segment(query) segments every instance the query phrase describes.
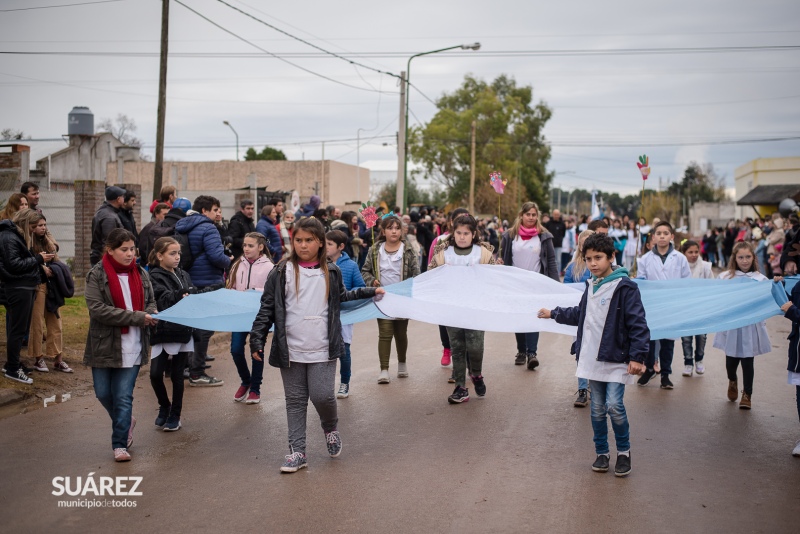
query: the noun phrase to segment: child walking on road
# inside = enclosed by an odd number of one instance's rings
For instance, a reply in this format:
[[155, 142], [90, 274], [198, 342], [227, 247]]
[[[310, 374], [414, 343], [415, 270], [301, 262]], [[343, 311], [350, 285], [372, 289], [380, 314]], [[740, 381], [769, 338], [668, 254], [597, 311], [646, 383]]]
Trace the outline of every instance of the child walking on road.
[[341, 453], [342, 441], [337, 429], [338, 419], [336, 399], [334, 392], [337, 359], [344, 355], [340, 316], [340, 303], [384, 294], [384, 288], [361, 288], [350, 291], [345, 290], [340, 270], [326, 259], [325, 230], [321, 222], [314, 218], [299, 219], [294, 227], [291, 252], [288, 259], [280, 262], [268, 277], [259, 309], [250, 334], [250, 350], [254, 360], [263, 362], [265, 340], [270, 329], [274, 324], [275, 329], [269, 356], [269, 364], [280, 369], [285, 392], [290, 452], [279, 470], [288, 473], [307, 467], [306, 446], [306, 417], [310, 399], [320, 417], [329, 455], [336, 458]]
[[[696, 369], [697, 374], [701, 375], [705, 372], [703, 360], [705, 347], [707, 338], [707, 334], [700, 334], [693, 336], [682, 336], [682, 346], [684, 357], [684, 367], [683, 376], [691, 377]], [[700, 249], [698, 243], [691, 240], [686, 240], [681, 247], [681, 251], [688, 261], [692, 277], [698, 279], [711, 279], [715, 278], [711, 268], [711, 263], [703, 260], [700, 256]], [[694, 355], [693, 352], [693, 341], [694, 343]]]
[[[780, 309], [785, 313], [785, 317], [792, 322], [792, 328], [789, 336], [788, 369], [788, 383], [795, 386], [798, 417], [800, 417], [800, 359], [799, 355], [800, 351], [800, 283], [796, 283], [791, 293], [791, 300], [783, 305]], [[800, 439], [796, 443], [792, 452], [793, 456], [800, 457]]]
[[541, 309], [538, 313], [539, 318], [551, 318], [562, 324], [578, 326], [578, 336], [575, 345], [578, 362], [577, 377], [588, 379], [591, 389], [591, 418], [597, 457], [592, 467], [592, 471], [605, 472], [609, 471], [608, 416], [610, 417], [616, 441], [617, 455], [615, 475], [622, 478], [632, 471], [630, 447], [629, 425], [623, 400], [625, 385], [634, 383], [634, 376], [644, 371], [643, 363], [648, 353], [649, 332], [638, 286], [629, 277], [627, 269], [620, 267], [613, 269], [612, 260], [615, 255], [614, 243], [608, 236], [596, 234], [586, 238], [582, 252], [593, 278], [587, 284], [579, 305], [571, 308]]

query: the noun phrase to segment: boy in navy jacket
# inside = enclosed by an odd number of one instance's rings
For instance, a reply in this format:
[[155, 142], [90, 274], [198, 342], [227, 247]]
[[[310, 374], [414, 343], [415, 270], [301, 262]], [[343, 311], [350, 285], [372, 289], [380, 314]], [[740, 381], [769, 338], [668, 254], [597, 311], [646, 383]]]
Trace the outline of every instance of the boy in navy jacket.
[[617, 446], [616, 476], [623, 477], [631, 473], [629, 426], [623, 400], [625, 385], [634, 383], [636, 376], [645, 370], [644, 362], [649, 352], [649, 332], [638, 286], [630, 278], [626, 268], [612, 266], [615, 251], [613, 240], [606, 235], [594, 234], [586, 239], [581, 252], [592, 275], [578, 306], [569, 308], [541, 309], [537, 317], [555, 319], [558, 323], [578, 326], [577, 338], [574, 347], [578, 363], [577, 377], [589, 380], [591, 392], [591, 418], [597, 457], [591, 469], [597, 472], [608, 472], [610, 459], [607, 416], [610, 416]]
[[[790, 385], [795, 385], [798, 416], [800, 416], [800, 306], [800, 283], [796, 283], [791, 293], [791, 299], [780, 307], [786, 318], [793, 322], [791, 332], [788, 338], [789, 342], [788, 359], [788, 381]], [[798, 440], [792, 452], [793, 456], [800, 457], [800, 440]], [[782, 277], [775, 277], [775, 280], [780, 280]]]

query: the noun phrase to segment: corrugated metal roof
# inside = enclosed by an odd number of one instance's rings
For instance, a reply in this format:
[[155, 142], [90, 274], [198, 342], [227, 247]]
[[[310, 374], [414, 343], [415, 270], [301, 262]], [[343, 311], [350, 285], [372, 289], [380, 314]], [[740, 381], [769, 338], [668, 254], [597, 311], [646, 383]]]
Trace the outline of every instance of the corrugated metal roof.
[[796, 200], [800, 199], [800, 184], [782, 184], [780, 185], [761, 185], [756, 187], [750, 191], [743, 197], [737, 201], [737, 205], [776, 205], [786, 198], [793, 198]]

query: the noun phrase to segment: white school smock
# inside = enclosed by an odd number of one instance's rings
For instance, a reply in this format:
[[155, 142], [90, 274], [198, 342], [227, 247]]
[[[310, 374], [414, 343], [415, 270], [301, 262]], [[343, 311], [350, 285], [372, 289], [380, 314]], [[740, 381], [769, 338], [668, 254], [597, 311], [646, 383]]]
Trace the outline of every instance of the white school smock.
[[163, 351], [171, 357], [181, 352], [194, 352], [194, 342], [193, 337], [190, 337], [189, 342], [185, 343], [172, 342], [155, 344], [151, 348], [151, 352], [150, 356], [151, 360], [160, 356]]
[[586, 315], [584, 321], [582, 340], [576, 374], [578, 378], [604, 382], [614, 382], [629, 385], [635, 383], [636, 377], [627, 373], [628, 365], [624, 363], [618, 363], [597, 361], [603, 332], [613, 295], [620, 281], [617, 279], [602, 285], [593, 294], [592, 279], [586, 281], [588, 287]]
[[541, 241], [538, 235], [535, 236], [528, 240], [522, 240], [518, 234], [512, 242], [512, 266], [535, 272], [540, 272], [541, 262]]
[[[736, 329], [717, 333], [714, 340], [713, 347], [724, 351], [727, 357], [747, 358], [771, 352], [772, 348], [766, 327], [765, 320], [757, 323]], [[769, 281], [766, 277], [759, 272], [744, 273], [737, 270], [735, 277], [740, 278], [747, 277], [758, 282]], [[730, 272], [726, 271], [720, 275], [720, 279], [731, 279]]]
[[404, 243], [400, 242], [400, 248], [395, 252], [391, 253], [387, 253], [385, 249], [385, 243], [382, 243], [379, 248], [379, 265], [381, 286], [387, 286], [402, 281], [403, 256], [404, 250]]
[[[136, 365], [141, 365], [141, 352], [142, 348], [141, 341], [141, 331], [140, 327], [134, 326], [128, 326], [128, 332], [121, 335], [122, 368], [130, 368]], [[121, 287], [125, 304], [127, 310], [133, 311], [132, 298], [128, 274], [117, 274]]]
[[665, 280], [687, 278], [691, 278], [691, 273], [687, 259], [684, 255], [673, 249], [673, 251], [667, 256], [666, 261], [662, 263], [661, 258], [652, 251], [645, 254], [638, 260], [638, 269], [637, 278], [643, 278], [647, 280]]
[[714, 275], [711, 267], [711, 263], [704, 261], [700, 258], [693, 264], [689, 263], [691, 275], [692, 278], [697, 279], [714, 279]]
[[632, 257], [636, 255], [637, 251], [637, 239], [633, 230], [627, 230], [627, 241], [623, 253], [624, 255]]
[[448, 247], [444, 253], [445, 264], [457, 266], [471, 266], [480, 264], [482, 247], [478, 245], [473, 245], [470, 253], [466, 255], [460, 255], [456, 253], [453, 247]]
[[[294, 266], [288, 261], [286, 268], [285, 304], [286, 308], [286, 335], [290, 361], [302, 363], [319, 363], [329, 361], [328, 302], [326, 295], [326, 276], [320, 268], [299, 268], [299, 294], [296, 288]], [[338, 289], [332, 287], [331, 291]]]

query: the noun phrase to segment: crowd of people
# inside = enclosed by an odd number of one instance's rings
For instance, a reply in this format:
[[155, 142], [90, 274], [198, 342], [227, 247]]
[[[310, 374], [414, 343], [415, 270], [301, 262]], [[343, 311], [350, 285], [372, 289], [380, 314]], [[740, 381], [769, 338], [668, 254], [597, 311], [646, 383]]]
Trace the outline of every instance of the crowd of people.
[[[625, 477], [631, 472], [630, 431], [623, 401], [625, 385], [646, 386], [658, 375], [661, 389], [672, 390], [673, 339], [651, 340], [635, 278], [650, 280], [705, 278], [735, 279], [774, 280], [797, 273], [798, 221], [793, 214], [785, 224], [779, 216], [730, 223], [722, 238], [714, 228], [698, 241], [678, 237], [670, 222], [565, 216], [557, 210], [543, 214], [534, 202], [523, 203], [514, 221], [477, 217], [460, 207], [447, 214], [425, 207], [407, 212], [379, 210], [378, 226], [370, 229], [358, 213], [322, 206], [318, 195], [292, 213], [281, 198], [273, 198], [257, 213], [253, 200], [243, 200], [228, 223], [223, 218], [219, 199], [203, 194], [191, 201], [167, 185], [150, 206], [151, 219], [139, 230], [135, 222], [136, 195], [111, 185], [92, 222], [90, 264], [85, 293], [90, 320], [84, 363], [92, 369], [95, 393], [112, 420], [112, 445], [115, 461], [129, 461], [134, 432], [133, 390], [141, 366], [151, 363], [149, 378], [159, 406], [155, 426], [171, 433], [180, 429], [185, 379], [191, 387], [220, 387], [225, 383], [207, 372], [215, 358], [207, 353], [213, 332], [156, 320], [156, 315], [189, 295], [223, 289], [261, 292], [261, 306], [253, 324], [231, 334], [230, 353], [240, 380], [232, 399], [242, 404], [259, 404], [265, 361], [280, 370], [285, 392], [290, 450], [280, 470], [291, 473], [306, 467], [306, 415], [309, 399], [320, 416], [329, 455], [336, 458], [342, 451], [336, 400], [351, 396], [351, 348], [354, 326], [340, 324], [340, 303], [365, 298], [381, 299], [386, 287], [442, 266], [500, 265], [537, 273], [558, 282], [580, 284], [584, 294], [578, 307], [538, 310], [539, 317], [578, 327], [572, 350], [577, 362], [578, 391], [573, 406], [590, 408], [596, 455], [592, 470], [609, 471], [608, 418], [615, 433], [617, 455], [614, 474]], [[59, 308], [72, 293], [70, 270], [58, 258], [58, 247], [38, 206], [38, 187], [28, 183], [8, 201], [0, 223], [0, 276], [7, 313], [8, 356], [4, 376], [31, 385], [33, 370], [47, 372], [50, 359], [55, 370], [73, 372], [63, 360]], [[764, 322], [716, 334], [713, 346], [725, 352], [728, 381], [727, 398], [746, 410], [752, 408], [754, 357], [772, 351]], [[477, 397], [487, 395], [487, 382], [483, 375], [484, 331], [441, 326], [442, 366], [452, 366], [450, 404], [469, 402], [468, 376]], [[378, 319], [377, 383], [389, 385], [392, 340], [397, 351], [396, 378], [408, 378], [408, 319]], [[782, 309], [792, 322], [788, 382], [796, 387], [800, 417], [800, 365], [797, 353], [800, 283]], [[704, 374], [705, 334], [681, 338], [685, 377]], [[541, 364], [538, 356], [539, 332], [517, 332], [514, 363], [534, 372]], [[19, 354], [26, 338], [34, 369], [23, 367]], [[271, 328], [274, 332], [268, 355], [265, 350]], [[171, 398], [164, 383], [165, 376], [172, 382]], [[800, 441], [792, 452], [800, 455]]]

